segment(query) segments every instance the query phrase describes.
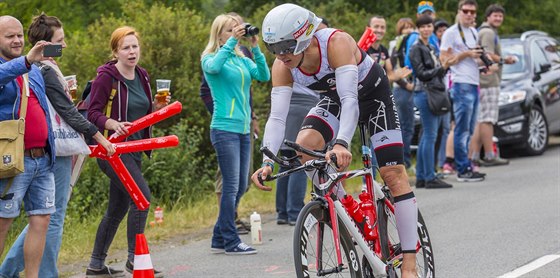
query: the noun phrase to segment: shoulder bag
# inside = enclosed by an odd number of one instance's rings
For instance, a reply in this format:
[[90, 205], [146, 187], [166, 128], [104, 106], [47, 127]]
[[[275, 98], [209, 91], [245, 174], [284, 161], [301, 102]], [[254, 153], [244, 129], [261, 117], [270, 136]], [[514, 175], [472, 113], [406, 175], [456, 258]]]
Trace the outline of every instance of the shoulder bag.
[[25, 118], [27, 110], [27, 106], [29, 93], [29, 87], [28, 74], [23, 74], [23, 85], [24, 89], [22, 95], [20, 110], [20, 115], [19, 119], [0, 121], [0, 152], [2, 155], [2, 162], [0, 165], [0, 178], [11, 178], [19, 174], [24, 172], [24, 148]]

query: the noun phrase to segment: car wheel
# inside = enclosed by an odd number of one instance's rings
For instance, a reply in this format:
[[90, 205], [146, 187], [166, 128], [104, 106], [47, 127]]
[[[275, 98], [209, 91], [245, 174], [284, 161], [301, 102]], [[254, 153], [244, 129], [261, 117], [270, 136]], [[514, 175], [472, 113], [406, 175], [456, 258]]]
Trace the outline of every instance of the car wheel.
[[528, 155], [538, 155], [542, 154], [545, 150], [548, 143], [548, 137], [549, 137], [547, 121], [545, 116], [540, 107], [534, 105], [529, 112], [527, 125], [525, 137], [523, 151]]

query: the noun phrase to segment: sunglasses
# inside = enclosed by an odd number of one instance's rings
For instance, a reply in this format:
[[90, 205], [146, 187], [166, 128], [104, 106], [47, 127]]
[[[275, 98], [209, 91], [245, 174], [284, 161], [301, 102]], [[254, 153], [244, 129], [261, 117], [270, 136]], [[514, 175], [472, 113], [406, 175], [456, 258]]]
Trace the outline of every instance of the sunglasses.
[[461, 8], [462, 13], [467, 14], [476, 15], [476, 10], [462, 9]]
[[288, 40], [282, 41], [275, 43], [269, 44], [265, 43], [266, 48], [273, 54], [276, 55], [276, 54], [280, 55], [285, 54], [290, 54], [294, 52], [296, 48], [297, 44], [297, 42], [294, 38], [293, 40]]
[[425, 6], [423, 5], [433, 6], [433, 3], [430, 1], [422, 1], [418, 3], [418, 6]]

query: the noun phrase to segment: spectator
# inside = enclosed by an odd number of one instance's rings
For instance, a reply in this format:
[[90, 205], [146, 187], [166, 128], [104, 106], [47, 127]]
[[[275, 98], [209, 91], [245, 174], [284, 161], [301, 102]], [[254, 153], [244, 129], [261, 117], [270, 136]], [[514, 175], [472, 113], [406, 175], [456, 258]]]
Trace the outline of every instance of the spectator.
[[202, 69], [207, 80], [214, 99], [214, 112], [212, 118], [210, 135], [213, 146], [216, 150], [221, 173], [223, 177], [223, 186], [218, 219], [214, 227], [211, 247], [212, 253], [225, 253], [229, 255], [235, 255], [256, 254], [256, 250], [241, 241], [236, 231], [234, 221], [235, 217], [234, 213], [242, 195], [245, 193], [248, 182], [250, 153], [250, 138], [251, 108], [249, 102], [251, 80], [268, 81], [271, 77], [264, 55], [258, 46], [258, 34], [250, 37], [251, 48], [255, 62], [244, 56], [237, 45], [241, 37], [245, 35], [246, 30], [234, 16], [222, 14], [216, 17], [211, 27], [209, 41], [202, 55]]
[[[432, 2], [430, 1], [420, 1], [418, 4], [416, 18], [418, 19], [421, 15], [426, 15], [430, 16], [434, 21], [436, 17], [436, 12]], [[419, 35], [417, 30], [412, 31], [406, 42], [405, 63], [406, 67], [412, 68], [410, 60], [410, 49], [414, 43], [418, 40]], [[436, 35], [432, 34], [429, 39], [429, 43], [434, 46], [435, 52], [438, 58], [440, 50]]]
[[[412, 164], [411, 145], [414, 132], [414, 110], [413, 95], [414, 83], [412, 78], [402, 78], [393, 81], [393, 94], [399, 118], [403, 140], [404, 164], [407, 169], [412, 169]], [[405, 48], [407, 35], [411, 33], [415, 28], [412, 19], [408, 18], [400, 18], [397, 23], [397, 36], [395, 39], [395, 46], [392, 52], [391, 59], [390, 58], [391, 64], [395, 69], [399, 69], [404, 62], [403, 59], [402, 51], [401, 47]], [[412, 69], [404, 66], [408, 70]]]
[[[69, 197], [72, 156], [57, 156], [53, 169], [55, 185], [55, 202], [56, 212], [51, 215], [46, 238], [47, 238], [40, 269], [41, 276], [48, 277], [58, 277], [57, 260], [62, 239], [64, 220]], [[57, 64], [54, 60], [46, 60], [35, 64], [42, 69], [41, 70], [45, 84], [46, 94], [50, 102], [57, 112], [72, 128], [88, 137], [92, 137], [107, 150], [109, 155], [114, 154], [114, 147], [98, 130], [93, 124], [89, 122], [74, 108], [66, 81]], [[60, 20], [56, 17], [43, 14], [34, 17], [28, 31], [28, 39], [33, 46], [40, 41], [46, 41], [55, 44], [60, 44], [62, 48], [66, 48], [64, 33]], [[0, 268], [0, 276], [9, 277], [17, 277], [19, 272], [23, 271], [25, 266], [23, 257], [24, 241], [30, 227], [28, 225], [19, 236], [11, 248]]]
[[[148, 73], [138, 65], [141, 56], [140, 39], [139, 33], [132, 27], [125, 26], [118, 28], [112, 33], [110, 43], [113, 59], [97, 69], [98, 74], [92, 85], [90, 104], [88, 108], [88, 119], [95, 124], [100, 131], [108, 130], [110, 135], [114, 134], [118, 136], [128, 134], [131, 122], [165, 106], [169, 103], [170, 96], [166, 97], [165, 103], [153, 102]], [[135, 204], [117, 175], [107, 160], [97, 159], [98, 166], [110, 180], [108, 207], [98, 227], [90, 262], [85, 275], [91, 277], [106, 277], [109, 273], [113, 275], [124, 276], [123, 271], [115, 270], [104, 265], [108, 250], [113, 240], [121, 221], [128, 212], [127, 229], [128, 255], [125, 267], [127, 272], [132, 273], [133, 269], [136, 234], [143, 234], [149, 210], [140, 210]], [[142, 174], [142, 152], [121, 154], [121, 159], [144, 196], [149, 201], [151, 197], [150, 189]], [[128, 141], [143, 139], [151, 137], [151, 129], [147, 128], [129, 136]], [[104, 109], [110, 100], [114, 81], [116, 84], [118, 93], [113, 100], [109, 118], [105, 114]], [[160, 271], [154, 270], [156, 277], [164, 277]], [[150, 157], [151, 151], [144, 152]]]
[[437, 137], [438, 129], [442, 116], [435, 115], [430, 110], [428, 103], [428, 94], [430, 93], [424, 85], [425, 83], [434, 82], [443, 84], [443, 79], [449, 65], [447, 59], [441, 66], [435, 55], [435, 49], [428, 41], [433, 32], [433, 19], [427, 15], [423, 15], [417, 19], [416, 23], [420, 36], [416, 44], [412, 46], [410, 53], [412, 65], [416, 74], [417, 81], [415, 83], [414, 102], [419, 111], [423, 129], [417, 153], [416, 172], [416, 188], [449, 188], [453, 186], [436, 177], [434, 169], [434, 155], [435, 151], [434, 147]]
[[19, 20], [11, 16], [0, 16], [0, 121], [11, 120], [18, 118], [22, 99], [22, 95], [26, 93], [24, 87], [29, 86], [24, 140], [24, 172], [12, 178], [6, 178], [0, 179], [0, 191], [2, 195], [0, 202], [0, 256], [3, 252], [6, 235], [13, 221], [19, 215], [22, 203], [28, 217], [29, 226], [27, 235], [24, 240], [23, 259], [25, 263], [25, 277], [38, 277], [41, 260], [45, 246], [46, 236], [51, 214], [55, 213], [55, 184], [52, 169], [55, 159], [54, 137], [48, 113], [47, 99], [45, 93], [44, 81], [40, 71], [33, 63], [44, 60], [42, 53], [44, 46], [51, 43], [42, 41], [37, 43], [26, 56], [22, 56], [24, 45], [24, 36], [23, 27]]
[[[501, 72], [501, 67], [502, 63], [511, 64], [515, 62], [514, 56], [501, 57], [501, 47], [498, 35], [498, 29], [503, 22], [505, 11], [503, 7], [497, 4], [493, 4], [487, 7], [485, 15], [487, 20], [479, 27], [479, 43], [489, 55], [492, 60], [501, 66], [495, 71], [480, 74], [480, 96], [479, 94], [480, 108], [477, 123], [470, 145], [471, 153], [471, 158], [474, 162], [483, 166], [489, 166], [506, 165], [510, 161], [496, 155], [493, 150], [493, 138], [494, 132], [493, 127], [496, 123], [498, 119], [499, 107], [498, 102], [500, 90]], [[480, 153], [481, 145], [484, 149], [484, 159], [480, 160]]]
[[[436, 163], [438, 167], [443, 169], [446, 157], [446, 152], [448, 140], [451, 129], [451, 123], [452, 113], [447, 113], [442, 116], [441, 123], [439, 129], [438, 139], [436, 143]], [[437, 43], [439, 47], [441, 43], [441, 38], [444, 32], [450, 25], [444, 19], [439, 19], [434, 22], [434, 33], [437, 38]], [[449, 91], [450, 75], [448, 71], [444, 77], [444, 83], [446, 86], [447, 91]], [[451, 140], [450, 146], [452, 146], [452, 142]]]
[[[200, 96], [211, 116], [213, 114], [214, 108], [213, 98], [208, 83], [203, 74], [200, 89]], [[252, 123], [251, 121], [252, 134], [255, 136], [251, 136], [250, 159], [250, 173], [252, 172], [253, 158], [253, 149], [255, 137], [257, 137], [260, 132], [258, 122], [258, 118], [253, 109], [252, 94], [252, 90], [250, 90], [250, 95], [251, 115]], [[239, 218], [237, 206], [235, 212], [235, 223], [238, 234], [248, 234], [250, 230], [250, 224]], [[216, 172], [215, 191], [217, 199], [218, 207], [220, 206], [222, 191], [222, 187], [223, 185], [221, 172], [220, 172], [219, 167]], [[240, 49], [246, 57], [253, 59], [253, 55], [249, 49], [245, 45], [239, 44]], [[226, 14], [235, 17], [241, 24], [245, 24], [243, 18], [238, 14], [234, 12]], [[247, 192], [249, 189], [250, 184], [247, 185]]]
[[[284, 224], [295, 225], [298, 215], [304, 205], [304, 200], [307, 187], [307, 177], [304, 171], [300, 171], [285, 177], [279, 178], [276, 183], [276, 202], [277, 224], [282, 225]], [[286, 121], [285, 140], [295, 141], [303, 121], [310, 109], [316, 105], [319, 100], [317, 94], [307, 88], [294, 82], [294, 90], [290, 101], [289, 112]], [[284, 145], [280, 146], [280, 155], [286, 157], [293, 157], [297, 155], [294, 150]], [[279, 172], [285, 172], [291, 168], [280, 166]]]
[[475, 20], [477, 5], [476, 1], [472, 0], [460, 0], [458, 7], [458, 22], [447, 29], [444, 33], [442, 39], [440, 60], [443, 62], [452, 59], [451, 68], [453, 85], [451, 91], [451, 97], [453, 101], [454, 118], [455, 122], [454, 137], [454, 148], [455, 162], [458, 174], [456, 179], [461, 182], [480, 181], [484, 180], [485, 175], [481, 173], [473, 171], [468, 155], [468, 142], [474, 130], [478, 107], [478, 90], [479, 78], [478, 61], [482, 53], [482, 49], [477, 48], [477, 44], [478, 38], [476, 29], [472, 26]]

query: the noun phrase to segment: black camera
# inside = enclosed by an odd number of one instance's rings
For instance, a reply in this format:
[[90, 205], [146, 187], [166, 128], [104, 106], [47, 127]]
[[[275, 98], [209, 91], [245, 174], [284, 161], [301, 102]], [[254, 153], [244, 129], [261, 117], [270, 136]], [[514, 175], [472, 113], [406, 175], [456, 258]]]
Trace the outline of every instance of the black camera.
[[251, 37], [259, 34], [260, 29], [258, 27], [254, 26], [253, 27], [250, 23], [246, 23], [244, 24], [245, 32], [245, 37]]
[[477, 47], [473, 49], [478, 49], [482, 50], [482, 54], [481, 54], [480, 58], [484, 64], [485, 67], [487, 68], [491, 66], [494, 62], [488, 58], [486, 51], [485, 52], [484, 47]]

